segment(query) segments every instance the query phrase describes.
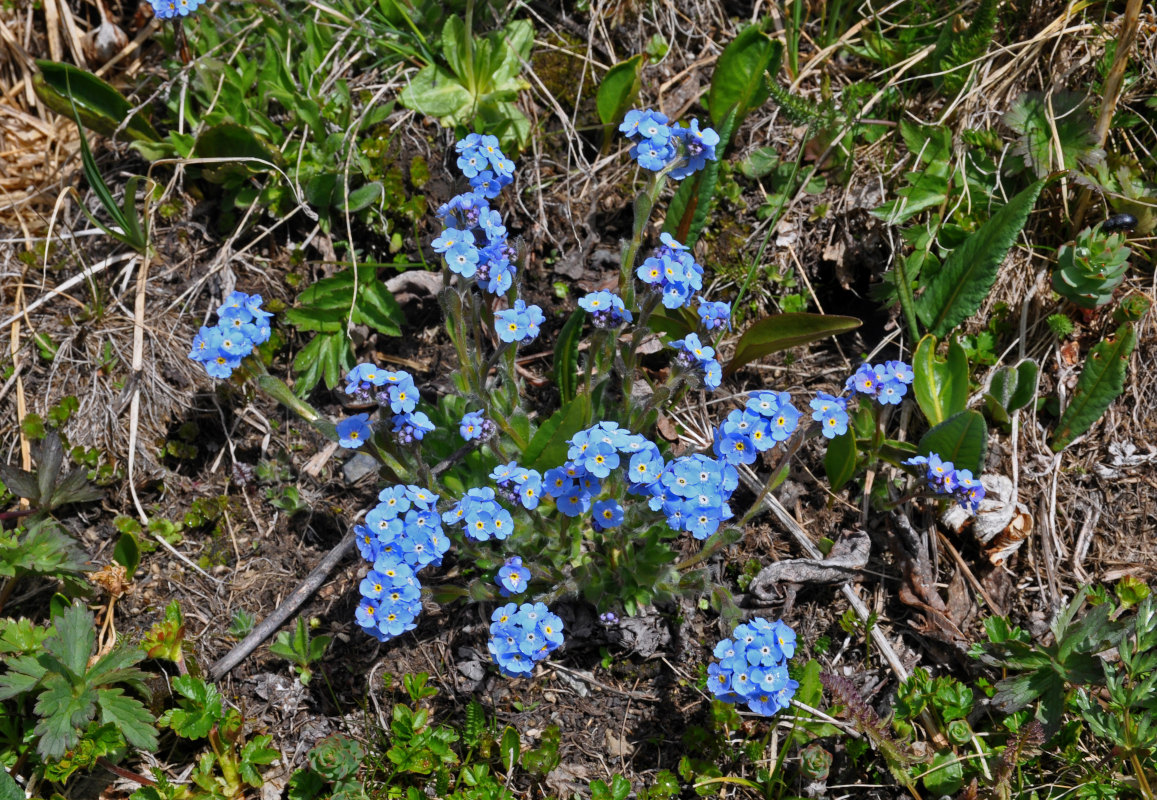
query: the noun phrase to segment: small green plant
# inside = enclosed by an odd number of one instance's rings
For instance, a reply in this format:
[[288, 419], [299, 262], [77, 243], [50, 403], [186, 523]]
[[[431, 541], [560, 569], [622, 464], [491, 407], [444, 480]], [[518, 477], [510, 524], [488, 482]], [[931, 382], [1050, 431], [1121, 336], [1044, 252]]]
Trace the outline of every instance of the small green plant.
[[1090, 309], [1098, 308], [1111, 302], [1113, 294], [1124, 280], [1131, 251], [1124, 243], [1126, 238], [1124, 233], [1106, 234], [1098, 228], [1084, 228], [1078, 235], [1074, 244], [1061, 246], [1052, 283], [1054, 291], [1081, 308]]
[[864, 640], [865, 654], [865, 665], [870, 669], [871, 661], [871, 634], [879, 617], [875, 611], [871, 612], [866, 619], [862, 620], [854, 610], [849, 608], [844, 613], [839, 620], [840, 627], [850, 636], [862, 636]]
[[531, 123], [515, 105], [518, 93], [530, 86], [520, 76], [523, 62], [528, 58], [534, 39], [534, 26], [527, 20], [513, 20], [501, 29], [477, 38], [473, 32], [473, 3], [469, 3], [466, 19], [451, 14], [444, 22], [438, 44], [438, 60], [428, 63], [411, 81], [400, 95], [401, 105], [436, 118], [445, 126], [472, 130], [497, 136], [505, 149], [523, 149], [529, 142]]
[[312, 800], [323, 797], [351, 800], [362, 800], [368, 796], [362, 784], [356, 777], [366, 754], [364, 747], [358, 742], [342, 734], [332, 734], [316, 744], [307, 755], [309, 767], [296, 771], [289, 781], [288, 790], [289, 800]]
[[240, 639], [248, 635], [252, 630], [256, 623], [256, 617], [243, 609], [237, 609], [232, 616], [230, 626], [227, 632], [229, 636]]
[[328, 636], [312, 637], [309, 631], [310, 626], [304, 618], [298, 618], [293, 632], [283, 631], [278, 634], [270, 649], [273, 654], [289, 660], [303, 685], [308, 685], [312, 677], [311, 665], [321, 660], [332, 638]]
[[[146, 674], [133, 666], [145, 658], [143, 650], [121, 644], [108, 651], [92, 654], [96, 639], [95, 617], [79, 600], [54, 617], [52, 629], [36, 631], [29, 625], [7, 629], [19, 637], [17, 655], [6, 659], [6, 671], [0, 677], [0, 700], [16, 700], [32, 712], [23, 717], [28, 723], [28, 740], [35, 743], [35, 754], [45, 762], [58, 761], [86, 741], [85, 749], [95, 758], [122, 751], [126, 744], [152, 751], [158, 742], [153, 716], [141, 701], [127, 694], [126, 690], [147, 697]], [[8, 705], [3, 706], [3, 714], [10, 714]]]
[[1058, 339], [1065, 339], [1073, 333], [1074, 329], [1074, 324], [1071, 318], [1063, 313], [1058, 312], [1051, 315], [1046, 318], [1046, 323], [1051, 333]]

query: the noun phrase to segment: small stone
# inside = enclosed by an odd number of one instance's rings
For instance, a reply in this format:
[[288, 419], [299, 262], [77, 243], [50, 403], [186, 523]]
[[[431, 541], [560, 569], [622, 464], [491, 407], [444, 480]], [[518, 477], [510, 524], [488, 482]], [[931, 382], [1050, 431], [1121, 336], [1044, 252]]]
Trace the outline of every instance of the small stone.
[[347, 484], [351, 485], [357, 482], [366, 476], [377, 471], [379, 464], [372, 456], [364, 453], [357, 453], [343, 465], [343, 478]]

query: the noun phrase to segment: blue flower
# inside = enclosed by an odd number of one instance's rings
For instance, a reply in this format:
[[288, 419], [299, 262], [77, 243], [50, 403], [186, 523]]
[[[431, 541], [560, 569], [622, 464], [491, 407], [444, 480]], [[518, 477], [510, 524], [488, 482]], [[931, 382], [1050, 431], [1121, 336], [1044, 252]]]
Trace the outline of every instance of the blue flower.
[[730, 303], [706, 301], [701, 300], [698, 307], [698, 314], [705, 329], [709, 331], [722, 328], [731, 329], [731, 310]]
[[824, 437], [831, 439], [847, 432], [850, 418], [846, 410], [846, 400], [821, 392], [809, 404], [813, 411], [812, 418], [821, 424], [821, 432]]
[[498, 570], [496, 581], [500, 587], [502, 596], [507, 597], [522, 593], [525, 589], [531, 574], [529, 569], [525, 568], [520, 557], [514, 556], [507, 559], [503, 567]]
[[610, 499], [595, 502], [593, 506], [592, 517], [593, 524], [596, 530], [601, 531], [620, 526], [624, 518], [624, 508], [615, 500]]
[[539, 334], [539, 327], [545, 318], [540, 308], [535, 305], [527, 305], [522, 299], [517, 299], [513, 308], [495, 313], [495, 322], [496, 332], [500, 340], [507, 343], [525, 343], [534, 339]]
[[530, 674], [535, 663], [549, 656], [563, 641], [563, 621], [542, 603], [524, 603], [519, 605], [511, 603], [500, 607], [493, 612], [488, 647], [491, 656], [501, 673], [509, 677], [515, 677]]
[[460, 423], [459, 431], [462, 438], [467, 441], [472, 441], [480, 439], [486, 439], [493, 435], [496, 430], [494, 422], [485, 418], [483, 411], [474, 411], [465, 413]]
[[771, 622], [763, 618], [754, 618], [750, 623], [738, 625], [730, 638], [721, 640], [714, 649], [714, 657], [719, 660], [708, 667], [708, 687], [717, 699], [730, 703], [744, 703], [751, 711], [768, 717], [790, 706], [790, 702], [799, 684], [790, 678], [786, 662], [794, 655], [796, 638], [793, 630], [781, 621]]
[[392, 431], [400, 444], [407, 444], [422, 440], [427, 433], [431, 432], [436, 428], [425, 412], [415, 411], [410, 413], [404, 413], [395, 415], [392, 420]]
[[227, 379], [256, 346], [268, 341], [270, 336], [269, 313], [260, 308], [261, 297], [240, 292], [232, 292], [218, 309], [219, 322], [211, 328], [202, 326], [193, 341], [189, 358], [202, 364], [212, 378]]
[[609, 291], [598, 291], [586, 295], [577, 302], [579, 306], [592, 314], [593, 321], [596, 327], [607, 329], [618, 327], [633, 320], [631, 312], [625, 309], [625, 305], [619, 296]]
[[439, 237], [435, 238], [431, 244], [432, 248], [438, 253], [446, 253], [451, 250], [464, 244], [472, 247], [475, 243], [475, 238], [473, 233], [468, 230], [461, 230], [452, 228], [448, 228], [443, 230]]
[[465, 278], [474, 277], [477, 271], [480, 258], [479, 250], [471, 243], [460, 242], [447, 250], [444, 255], [448, 268], [453, 272]]
[[956, 469], [951, 461], [944, 461], [937, 453], [931, 453], [927, 456], [915, 456], [902, 463], [920, 468], [927, 487], [936, 493], [950, 495], [968, 512], [977, 513], [980, 502], [985, 498], [985, 488], [969, 469]]
[[716, 160], [716, 147], [720, 141], [719, 135], [709, 127], [700, 132], [698, 120], [692, 119], [689, 127], [676, 126], [672, 130], [672, 139], [682, 145], [681, 152], [685, 162], [671, 170], [670, 174], [673, 179], [681, 180], [702, 169], [708, 160]]
[[343, 447], [354, 449], [359, 448], [367, 440], [372, 437], [372, 430], [368, 421], [369, 413], [361, 413], [337, 422], [336, 428], [339, 439], [339, 444]]
[[194, 11], [202, 4], [203, 0], [149, 0], [155, 15], [159, 19], [169, 19], [186, 16]]

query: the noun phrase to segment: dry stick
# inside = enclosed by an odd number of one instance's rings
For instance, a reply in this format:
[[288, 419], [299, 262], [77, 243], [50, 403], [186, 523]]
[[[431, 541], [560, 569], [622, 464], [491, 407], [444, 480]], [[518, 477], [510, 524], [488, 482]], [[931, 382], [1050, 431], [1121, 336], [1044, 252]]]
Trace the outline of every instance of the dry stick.
[[[228, 653], [209, 668], [209, 674], [213, 681], [219, 681], [249, 655], [287, 621], [324, 582], [352, 547], [355, 541], [355, 535], [352, 529], [341, 540], [306, 577], [292, 593], [265, 619]], [[437, 475], [458, 461], [478, 446], [479, 442], [475, 441], [461, 447], [447, 458], [433, 467], [431, 473]]]
[[[1119, 100], [1128, 59], [1139, 29], [1141, 0], [1129, 0], [1126, 6], [1121, 35], [1118, 41], [1114, 59], [1104, 86], [1104, 99], [1095, 129], [1095, 133], [1098, 147], [1103, 147], [1107, 137], [1113, 114]], [[1080, 230], [1089, 205], [1091, 192], [1087, 186], [1082, 189], [1073, 219], [1073, 231]]]

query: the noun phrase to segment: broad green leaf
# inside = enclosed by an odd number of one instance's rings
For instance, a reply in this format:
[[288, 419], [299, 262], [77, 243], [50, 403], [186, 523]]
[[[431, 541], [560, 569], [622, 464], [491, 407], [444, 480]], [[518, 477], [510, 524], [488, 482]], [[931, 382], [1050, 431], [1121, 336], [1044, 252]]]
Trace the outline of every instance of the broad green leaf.
[[40, 720], [35, 728], [35, 733], [41, 737], [36, 750], [45, 758], [59, 758], [80, 739], [78, 730], [92, 720], [96, 709], [97, 693], [81, 682], [75, 689], [61, 676], [53, 675], [46, 683], [46, 689], [39, 695], [34, 709]]
[[199, 739], [207, 735], [213, 726], [221, 721], [224, 716], [222, 697], [215, 686], [199, 678], [187, 675], [173, 678], [173, 687], [181, 696], [179, 707], [169, 709], [158, 720], [159, 725], [170, 728], [180, 737], [188, 739]]
[[359, 287], [358, 301], [354, 307], [353, 321], [357, 324], [366, 324], [379, 333], [390, 336], [401, 336], [401, 325], [404, 319], [401, 309], [392, 294], [386, 287], [384, 282], [378, 280], [371, 270]]
[[639, 54], [613, 66], [605, 75], [597, 91], [596, 105], [599, 116], [604, 125], [610, 126], [617, 125], [624, 117], [627, 111], [634, 105], [641, 87], [640, 73], [646, 58], [645, 54]]
[[987, 428], [983, 415], [973, 410], [965, 410], [956, 414], [929, 430], [921, 439], [918, 446], [919, 454], [926, 456], [934, 452], [945, 460], [953, 462], [955, 467], [969, 469], [976, 477], [982, 473], [987, 449]]
[[1044, 185], [1044, 181], [1038, 181], [1019, 193], [1001, 208], [961, 245], [951, 252], [936, 275], [916, 302], [916, 312], [922, 323], [936, 336], [944, 336], [978, 309], [989, 292], [1002, 262], [1027, 220]]
[[407, 87], [402, 91], [399, 98], [402, 105], [418, 112], [441, 119], [449, 118], [472, 105], [473, 97], [467, 88], [462, 85], [451, 72], [437, 65], [431, 65], [418, 72]]
[[1126, 322], [1112, 335], [1095, 346], [1090, 352], [1068, 405], [1063, 412], [1050, 446], [1054, 452], [1060, 452], [1079, 436], [1086, 432], [1104, 413], [1111, 404], [1122, 392], [1129, 359], [1137, 340], [1136, 331], [1133, 322]]
[[355, 213], [364, 209], [378, 201], [383, 196], [383, 185], [377, 181], [372, 181], [361, 186], [349, 193], [348, 199], [339, 197], [334, 206], [341, 212]]
[[573, 400], [577, 393], [578, 351], [582, 329], [587, 314], [581, 309], [576, 309], [561, 329], [554, 347], [553, 372], [555, 383], [559, 387], [561, 402], [565, 404]]
[[[72, 118], [74, 105], [84, 127], [106, 136], [113, 136], [134, 108], [114, 87], [91, 73], [69, 64], [37, 59], [38, 74], [34, 76], [33, 85], [37, 95], [47, 106], [60, 114]], [[139, 112], [132, 115], [122, 133], [134, 140], [160, 142], [161, 136]]]
[[[763, 104], [769, 96], [769, 74], [772, 79], [778, 73], [782, 54], [782, 43], [772, 39], [756, 25], [750, 25], [743, 30], [725, 47], [716, 64], [706, 102], [713, 124], [719, 127], [734, 108], [738, 113], [738, 123], [752, 110]], [[728, 140], [721, 137], [720, 150], [727, 146]]]
[[7, 769], [0, 769], [0, 800], [26, 800], [26, 796], [24, 791], [8, 773]]
[[829, 441], [824, 460], [824, 467], [833, 491], [837, 491], [843, 487], [854, 474], [856, 465], [857, 451], [853, 430], [848, 430], [843, 434], [835, 437]]
[[936, 353], [938, 342], [935, 336], [928, 334], [920, 340], [913, 357], [913, 390], [918, 404], [931, 426], [937, 425], [966, 407], [969, 389], [967, 356], [962, 346], [954, 341], [950, 342], [946, 361], [938, 358]]
[[935, 754], [930, 768], [924, 776], [923, 781], [926, 790], [933, 796], [955, 795], [963, 785], [964, 774], [961, 759], [950, 749]]
[[98, 701], [101, 711], [101, 724], [115, 724], [128, 743], [143, 750], [152, 751], [158, 746], [157, 733], [152, 724], [153, 716], [145, 706], [137, 699], [125, 696], [123, 690], [118, 687], [98, 690]]
[[507, 774], [511, 774], [518, 763], [520, 754], [520, 738], [516, 729], [508, 725], [504, 730], [500, 742], [500, 752], [501, 760], [504, 770]]
[[565, 461], [568, 441], [573, 435], [586, 426], [589, 410], [589, 397], [585, 394], [580, 394], [554, 412], [537, 430], [523, 454], [521, 461], [529, 467], [540, 471], [557, 466]]
[[254, 159], [258, 160], [240, 160], [222, 163], [200, 165], [203, 176], [212, 183], [223, 183], [230, 179], [242, 180], [253, 175], [264, 173], [284, 162], [284, 158], [277, 148], [247, 128], [232, 122], [226, 122], [207, 128], [198, 136], [191, 155], [195, 158]]
[[267, 734], [255, 735], [242, 747], [239, 768], [242, 779], [252, 787], [257, 788], [263, 786], [263, 779], [257, 767], [267, 765], [278, 759], [281, 754], [276, 750], [269, 747], [272, 742], [272, 736]]
[[136, 537], [131, 531], [121, 533], [113, 552], [113, 560], [125, 567], [127, 577], [130, 581], [140, 563], [140, 547]]
[[1037, 362], [1030, 359], [1026, 359], [1016, 366], [1016, 388], [1013, 392], [1006, 407], [1010, 412], [1020, 409], [1032, 402], [1032, 397], [1037, 395], [1037, 383], [1040, 379], [1040, 367], [1037, 366]]
[[446, 18], [442, 28], [441, 37], [442, 54], [451, 70], [464, 84], [468, 84], [473, 66], [468, 60], [468, 52], [472, 43], [468, 41], [470, 35], [462, 18], [454, 13]]
[[862, 324], [860, 320], [846, 316], [805, 313], [785, 313], [764, 318], [756, 322], [745, 331], [737, 343], [734, 355], [723, 371], [728, 376], [745, 365], [769, 354], [854, 330]]

